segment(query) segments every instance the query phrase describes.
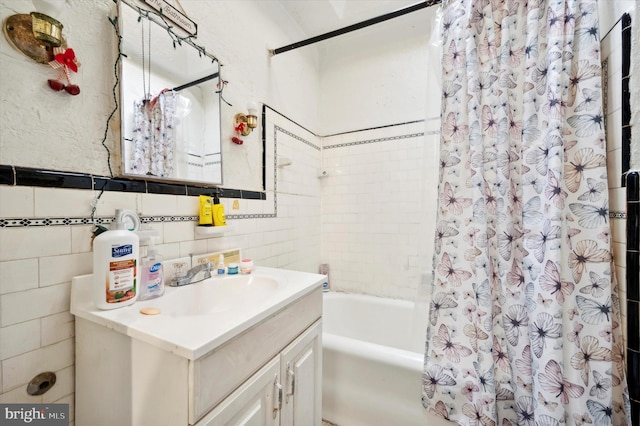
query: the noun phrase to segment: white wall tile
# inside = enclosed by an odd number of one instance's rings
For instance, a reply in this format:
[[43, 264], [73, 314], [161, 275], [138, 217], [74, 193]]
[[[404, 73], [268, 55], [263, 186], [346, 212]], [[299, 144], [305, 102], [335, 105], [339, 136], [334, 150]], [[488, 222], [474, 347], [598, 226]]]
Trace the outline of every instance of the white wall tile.
[[622, 243], [626, 244], [626, 219], [615, 219], [611, 221], [611, 238], [613, 242]]
[[177, 210], [178, 205], [177, 196], [173, 195], [153, 194], [141, 194], [141, 211], [143, 216], [152, 216], [175, 215]]
[[0, 326], [4, 327], [14, 324], [63, 312], [68, 311], [70, 306], [70, 283], [56, 285], [13, 293], [5, 294], [0, 296]]
[[200, 240], [198, 241], [186, 241], [180, 242], [180, 257], [188, 256], [192, 254], [196, 254], [205, 253], [208, 251], [208, 247], [207, 240]]
[[79, 253], [88, 252], [92, 251], [92, 232], [95, 226], [91, 225], [77, 225], [71, 227], [71, 253]]
[[[104, 191], [97, 203], [96, 216], [101, 217], [114, 217], [116, 209], [122, 209], [131, 210], [137, 212], [141, 211], [141, 194], [137, 193], [132, 193], [112, 191]], [[98, 196], [99, 192], [94, 192], [94, 197]]]
[[[52, 402], [63, 404], [68, 404], [69, 406], [69, 426], [74, 426], [75, 424], [73, 420], [74, 420], [75, 416], [75, 403], [74, 394], [69, 394]], [[74, 389], [75, 391], [75, 387], [74, 385]]]
[[92, 209], [92, 202], [94, 195], [93, 191], [74, 189], [46, 188], [35, 187], [34, 191], [35, 197], [35, 217], [69, 217], [72, 211], [74, 217], [88, 217]]
[[606, 121], [606, 135], [607, 139], [606, 144], [606, 150], [609, 152], [622, 147], [622, 112], [620, 108], [616, 110], [607, 114]]
[[32, 258], [39, 257], [63, 254], [67, 254], [71, 252], [71, 232], [70, 227], [62, 226], [57, 226], [53, 227], [0, 228], [0, 240], [2, 243], [0, 246], [0, 261]]
[[76, 254], [46, 257], [40, 258], [40, 287], [69, 282], [75, 276], [92, 273], [93, 265], [93, 253], [78, 253]]
[[22, 385], [24, 386], [17, 387], [14, 389], [0, 394], [0, 403], [6, 403], [4, 404], [15, 403], [34, 403], [34, 404], [42, 402], [42, 395], [36, 396], [29, 395], [26, 391], [27, 384]]
[[0, 328], [0, 360], [2, 360], [24, 353], [40, 348], [40, 320], [32, 320], [9, 326]]
[[72, 338], [64, 341], [48, 346], [11, 358], [2, 361], [3, 385], [3, 392], [9, 391], [26, 384], [39, 373], [47, 371], [57, 371], [70, 366], [74, 364], [74, 342]]
[[2, 185], [0, 188], [0, 217], [11, 218], [20, 218], [33, 217], [34, 213], [34, 189], [31, 187], [9, 186]]
[[193, 222], [168, 222], [163, 224], [163, 242], [166, 243], [179, 242], [186, 241], [194, 239], [195, 232], [195, 228], [196, 224]]
[[611, 188], [617, 188], [621, 187], [622, 163], [622, 149], [616, 149], [618, 150], [611, 151], [607, 153], [607, 168], [608, 186], [611, 190]]
[[621, 69], [615, 72], [609, 73], [609, 79], [607, 91], [607, 99], [602, 100], [607, 102], [607, 114], [613, 113], [615, 111], [620, 110], [622, 106], [621, 100], [622, 88], [622, 75]]
[[615, 242], [611, 243], [614, 259], [615, 265], [622, 267], [626, 267], [626, 244]]
[[40, 319], [41, 325], [40, 329], [41, 333], [40, 339], [42, 346], [47, 346], [75, 336], [75, 325], [74, 316], [69, 312], [62, 312], [60, 313], [44, 317]]
[[26, 259], [20, 260], [0, 262], [0, 294], [16, 292], [38, 287], [38, 259]]
[[42, 396], [42, 403], [51, 403], [56, 402], [60, 399], [74, 392], [75, 388], [75, 368], [71, 366], [55, 372], [56, 376], [56, 382], [54, 386]]
[[609, 200], [609, 210], [612, 212], [626, 212], [626, 206], [627, 202], [626, 193], [626, 188], [622, 187], [618, 188], [610, 189], [609, 192], [610, 199]]

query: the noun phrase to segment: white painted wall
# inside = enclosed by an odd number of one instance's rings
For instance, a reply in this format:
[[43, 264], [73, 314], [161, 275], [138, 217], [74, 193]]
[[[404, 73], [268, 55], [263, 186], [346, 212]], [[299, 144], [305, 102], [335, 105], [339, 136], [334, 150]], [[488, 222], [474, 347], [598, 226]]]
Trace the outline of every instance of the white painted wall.
[[[407, 15], [319, 43], [321, 53], [320, 78], [321, 88], [319, 102], [321, 114], [319, 128], [320, 134], [325, 135], [423, 119], [426, 113], [425, 96], [428, 80], [433, 78], [432, 67], [435, 63], [439, 67], [439, 62], [429, 61], [431, 50], [429, 44], [436, 19], [437, 7], [430, 7]], [[439, 103], [440, 93], [430, 93], [431, 99]]]

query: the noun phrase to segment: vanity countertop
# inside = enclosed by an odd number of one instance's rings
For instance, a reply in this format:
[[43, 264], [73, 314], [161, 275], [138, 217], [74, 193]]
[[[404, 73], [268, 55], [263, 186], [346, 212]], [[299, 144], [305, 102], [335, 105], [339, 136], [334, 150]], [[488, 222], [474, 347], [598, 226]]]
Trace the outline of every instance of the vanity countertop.
[[[93, 304], [93, 275], [85, 275], [73, 278], [71, 294], [71, 313], [77, 317], [88, 320], [192, 360], [197, 359], [309, 293], [321, 287], [324, 276], [318, 274], [264, 267], [257, 267], [251, 275], [214, 277], [201, 282], [181, 287], [166, 287], [165, 294], [161, 297], [110, 310], [100, 310]], [[157, 308], [161, 312], [157, 315], [144, 315], [140, 311], [145, 308]]]

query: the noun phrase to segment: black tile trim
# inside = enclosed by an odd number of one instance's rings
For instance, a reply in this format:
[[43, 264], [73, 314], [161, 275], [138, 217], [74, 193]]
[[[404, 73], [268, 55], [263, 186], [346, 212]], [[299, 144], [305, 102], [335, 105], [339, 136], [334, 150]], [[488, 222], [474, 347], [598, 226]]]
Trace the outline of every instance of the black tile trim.
[[640, 425], [640, 401], [637, 401], [631, 400], [631, 417], [632, 421], [631, 425]]
[[172, 184], [155, 182], [147, 182], [147, 192], [155, 194], [178, 195], [187, 195], [186, 185]]
[[[634, 400], [640, 400], [640, 386], [635, 386], [632, 384], [637, 384], [640, 377], [640, 352], [635, 351], [628, 349], [627, 352], [627, 380], [631, 385], [629, 386], [630, 398]], [[633, 332], [637, 333], [637, 329]]]
[[626, 179], [626, 188], [627, 186], [626, 194], [628, 202], [640, 201], [640, 173], [636, 171], [630, 172], [625, 175]]
[[640, 351], [640, 329], [640, 303], [636, 301], [627, 300], [627, 348], [636, 351]]
[[93, 183], [91, 175], [69, 172], [65, 172], [50, 170], [35, 169], [22, 167], [15, 167], [15, 184], [19, 186], [31, 186], [55, 188], [93, 189]]
[[627, 202], [627, 250], [638, 251], [640, 250], [640, 202]]
[[0, 185], [21, 186], [31, 186], [57, 188], [113, 191], [173, 195], [193, 196], [218, 194], [222, 198], [240, 198], [266, 200], [266, 192], [253, 191], [216, 187], [211, 187], [149, 181], [143, 179], [113, 178], [82, 173], [40, 169], [6, 165], [0, 165]]
[[621, 101], [622, 107], [621, 111], [622, 119], [622, 138], [621, 142], [622, 146], [621, 155], [622, 155], [621, 172], [622, 172], [621, 183], [623, 187], [627, 184], [624, 174], [628, 172], [630, 168], [631, 130], [629, 126], [631, 116], [629, 82], [629, 77], [631, 61], [631, 18], [630, 14], [626, 13], [621, 16], [622, 53], [621, 51], [622, 61], [622, 84]]
[[627, 250], [626, 255], [626, 277], [627, 299], [633, 301], [640, 302], [640, 273], [639, 269], [640, 261], [640, 253], [636, 251]]
[[15, 185], [15, 175], [14, 170], [12, 166], [2, 165], [0, 165], [0, 184], [7, 185]]

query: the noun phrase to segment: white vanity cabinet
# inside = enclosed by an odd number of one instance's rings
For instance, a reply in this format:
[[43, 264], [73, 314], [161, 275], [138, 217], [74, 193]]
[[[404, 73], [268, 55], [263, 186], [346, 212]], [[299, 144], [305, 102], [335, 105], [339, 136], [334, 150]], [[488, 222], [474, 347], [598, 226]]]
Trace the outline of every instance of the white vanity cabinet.
[[321, 367], [322, 363], [321, 340], [321, 320], [319, 320], [269, 362], [199, 422], [196, 426], [240, 425], [265, 426], [319, 426], [321, 422]]
[[[271, 297], [278, 303], [270, 307], [268, 303], [256, 301], [256, 314], [247, 305], [221, 313], [192, 314], [194, 307], [201, 303], [204, 287], [167, 289], [168, 294], [159, 299], [161, 314], [154, 318], [142, 316], [139, 312], [144, 305], [138, 303], [112, 311], [98, 311], [91, 305], [90, 278], [76, 277], [72, 285], [72, 312], [76, 317], [76, 378], [75, 423], [80, 426], [216, 426], [220, 425], [321, 426], [322, 302], [321, 276], [290, 271], [281, 272], [263, 268], [282, 283], [283, 292]], [[292, 286], [300, 281], [298, 277], [305, 278], [304, 285]], [[167, 328], [171, 328], [169, 337], [164, 333]], [[190, 306], [185, 315], [183, 305]]]

